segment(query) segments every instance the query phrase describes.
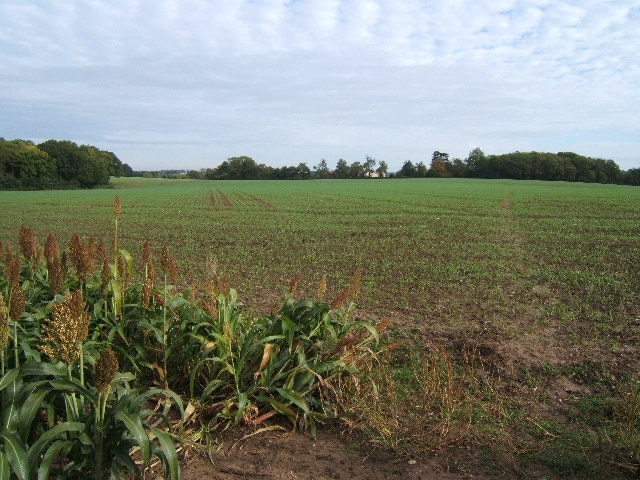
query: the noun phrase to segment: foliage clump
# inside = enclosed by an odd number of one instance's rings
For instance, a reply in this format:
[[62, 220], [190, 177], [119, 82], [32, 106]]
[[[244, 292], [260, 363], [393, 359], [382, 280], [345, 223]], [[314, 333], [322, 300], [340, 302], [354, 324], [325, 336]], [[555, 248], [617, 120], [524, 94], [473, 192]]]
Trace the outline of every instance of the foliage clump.
[[[178, 266], [164, 245], [159, 260], [163, 276], [157, 277], [150, 243], [145, 241], [142, 250], [143, 271], [135, 272], [133, 256], [118, 247], [117, 221], [122, 212], [119, 196], [114, 203], [116, 230], [111, 256], [103, 244], [73, 234], [68, 251], [63, 251], [51, 234], [41, 248], [33, 231], [23, 225], [19, 238], [22, 255], [13, 255], [7, 243], [0, 244], [0, 349], [1, 357], [0, 395], [4, 407], [1, 419], [6, 428], [0, 436], [0, 465], [22, 479], [35, 475], [63, 477], [89, 475], [99, 479], [130, 474], [139, 477], [157, 456], [167, 478], [180, 478], [176, 444], [182, 441], [183, 400], [189, 402], [205, 429], [214, 430], [240, 424], [258, 425], [273, 417], [285, 418], [293, 428], [315, 430], [317, 425], [339, 417], [344, 411], [344, 392], [352, 377], [370, 368], [376, 357], [377, 330], [368, 322], [348, 319], [362, 279], [358, 271], [350, 284], [331, 301], [297, 299], [294, 281], [278, 311], [266, 315], [243, 311], [235, 290], [214, 269], [210, 283], [200, 292], [196, 289], [178, 290]], [[318, 288], [325, 297], [326, 278]]]

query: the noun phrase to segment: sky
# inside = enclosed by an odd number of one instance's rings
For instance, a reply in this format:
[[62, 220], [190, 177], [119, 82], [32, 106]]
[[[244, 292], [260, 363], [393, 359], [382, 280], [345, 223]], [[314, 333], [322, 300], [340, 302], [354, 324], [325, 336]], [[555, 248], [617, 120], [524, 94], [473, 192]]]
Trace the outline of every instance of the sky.
[[67, 140], [111, 151], [135, 170], [213, 168], [230, 157], [248, 155], [258, 163], [276, 167], [304, 162], [311, 168], [324, 159], [331, 168], [339, 160], [364, 162], [367, 156], [387, 162], [390, 171], [398, 171], [406, 160], [428, 164], [435, 150], [463, 159], [477, 146], [489, 155], [517, 151], [568, 152], [614, 160], [623, 170], [640, 167], [640, 5], [637, 0], [17, 0], [2, 0], [0, 7], [0, 137], [26, 139], [39, 143], [48, 139]]

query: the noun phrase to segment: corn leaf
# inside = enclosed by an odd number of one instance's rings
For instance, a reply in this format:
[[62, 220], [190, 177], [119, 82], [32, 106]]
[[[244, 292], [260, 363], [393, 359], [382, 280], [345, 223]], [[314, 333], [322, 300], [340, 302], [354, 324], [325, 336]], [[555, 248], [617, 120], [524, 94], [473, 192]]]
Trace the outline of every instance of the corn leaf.
[[64, 379], [59, 380], [50, 380], [49, 382], [51, 386], [55, 389], [59, 391], [69, 391], [77, 393], [95, 402], [95, 394], [77, 382]]
[[10, 478], [10, 468], [7, 457], [4, 451], [0, 451], [0, 480], [9, 480]]
[[17, 425], [18, 432], [21, 438], [28, 439], [31, 425], [36, 415], [42, 407], [43, 404], [46, 397], [50, 391], [42, 389], [33, 391], [22, 403], [18, 418]]
[[53, 461], [61, 450], [66, 447], [71, 445], [71, 442], [68, 440], [57, 440], [52, 443], [46, 451], [41, 460], [38, 469], [38, 480], [45, 480], [49, 478], [50, 473], [51, 465]]
[[174, 480], [179, 480], [180, 476], [180, 468], [175, 444], [170, 435], [166, 432], [152, 427], [151, 430], [158, 439], [163, 456], [162, 460], [165, 465], [165, 479]]
[[144, 465], [149, 465], [151, 454], [151, 448], [149, 438], [146, 432], [139, 416], [126, 412], [120, 411], [115, 414], [116, 418], [124, 423], [126, 427], [133, 439], [140, 448], [142, 453]]
[[276, 410], [281, 414], [285, 416], [292, 424], [295, 427], [297, 423], [297, 416], [295, 412], [291, 408], [284, 404], [272, 398], [268, 398], [267, 400], [275, 410]]
[[45, 376], [66, 377], [67, 373], [66, 369], [61, 362], [57, 364], [53, 364], [45, 362], [41, 362], [31, 361], [21, 366], [20, 373], [24, 376]]
[[2, 429], [8, 431], [15, 432], [17, 419], [19, 414], [19, 384], [23, 380], [17, 376], [12, 382], [8, 383], [2, 391]]
[[29, 448], [27, 455], [28, 459], [28, 464], [35, 469], [39, 462], [42, 454], [47, 445], [59, 439], [58, 436], [66, 432], [72, 432], [80, 434], [83, 432], [86, 427], [83, 423], [77, 422], [65, 422], [59, 424], [44, 432], [33, 445]]
[[121, 466], [125, 467], [126, 471], [135, 475], [136, 478], [141, 478], [140, 470], [134, 461], [129, 454], [128, 451], [124, 451], [119, 449], [115, 451], [114, 456], [117, 461], [112, 462], [111, 467], [111, 478], [116, 479], [125, 478], [124, 472]]
[[12, 470], [19, 480], [28, 480], [29, 476], [29, 465], [27, 462], [27, 455], [25, 446], [19, 437], [15, 434], [2, 434], [0, 437], [3, 441], [4, 448], [8, 462]]
[[299, 407], [304, 413], [309, 413], [309, 407], [307, 403], [302, 396], [301, 396], [295, 391], [283, 388], [276, 388], [276, 391], [285, 399]]
[[0, 391], [5, 389], [8, 385], [13, 383], [17, 377], [20, 372], [18, 369], [12, 369], [4, 374], [0, 380]]

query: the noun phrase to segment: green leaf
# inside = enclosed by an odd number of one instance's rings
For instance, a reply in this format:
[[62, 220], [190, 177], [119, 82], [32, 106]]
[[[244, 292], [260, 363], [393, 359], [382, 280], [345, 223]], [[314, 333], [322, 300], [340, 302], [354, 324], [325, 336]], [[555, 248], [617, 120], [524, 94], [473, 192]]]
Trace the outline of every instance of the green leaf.
[[164, 455], [163, 463], [165, 463], [165, 471], [168, 467], [169, 473], [168, 477], [166, 470], [164, 478], [172, 480], [179, 480], [180, 476], [180, 468], [175, 444], [170, 436], [167, 432], [151, 427], [152, 431], [159, 440], [161, 450]]
[[292, 409], [278, 401], [272, 398], [267, 398], [268, 402], [273, 406], [273, 408], [283, 415], [285, 415], [295, 428], [297, 421], [297, 417], [295, 413]]
[[12, 470], [18, 478], [20, 480], [28, 480], [29, 476], [29, 465], [27, 462], [27, 456], [25, 446], [19, 437], [14, 434], [1, 434], [0, 436], [3, 440], [4, 447], [8, 462], [10, 465]]
[[10, 467], [6, 456], [4, 451], [0, 451], [0, 480], [9, 480], [10, 478]]
[[18, 377], [8, 384], [2, 392], [2, 429], [13, 432], [16, 432], [16, 424], [19, 412], [19, 400], [18, 395], [19, 385], [22, 381], [22, 379]]
[[139, 404], [143, 403], [147, 399], [156, 396], [162, 396], [170, 398], [179, 410], [181, 420], [184, 416], [184, 410], [182, 401], [181, 397], [171, 390], [167, 389], [154, 388], [150, 388], [137, 395], [136, 403]]
[[10, 384], [14, 382], [18, 375], [20, 373], [18, 369], [12, 369], [4, 374], [0, 380], [0, 391], [7, 387]]
[[54, 389], [64, 391], [69, 391], [77, 393], [89, 399], [93, 402], [97, 401], [96, 400], [96, 395], [86, 388], [77, 382], [64, 379], [58, 380], [51, 380], [48, 382]]
[[220, 388], [228, 385], [228, 383], [218, 379], [217, 379], [208, 383], [203, 390], [200, 396], [202, 401], [206, 401], [210, 394], [214, 392]]
[[19, 413], [17, 427], [20, 437], [24, 439], [28, 438], [32, 422], [38, 412], [42, 407], [44, 400], [49, 393], [49, 390], [35, 390], [22, 402], [22, 406]]
[[33, 361], [22, 365], [20, 370], [23, 376], [43, 376], [66, 377], [67, 373], [66, 367], [62, 363], [54, 364], [46, 362], [41, 362]]
[[119, 467], [124, 466], [128, 472], [132, 474], [137, 478], [141, 478], [140, 470], [134, 461], [130, 456], [128, 452], [120, 449], [114, 452], [114, 456], [117, 461], [113, 461], [111, 465], [111, 479], [118, 480], [125, 477], [123, 470]]
[[301, 396], [295, 391], [282, 388], [276, 388], [276, 391], [285, 399], [299, 407], [304, 413], [309, 413], [309, 408], [307, 403], [302, 396]]
[[79, 422], [65, 422], [57, 425], [44, 432], [33, 445], [32, 444], [28, 451], [28, 464], [35, 469], [39, 462], [43, 451], [47, 445], [56, 440], [59, 440], [58, 436], [66, 432], [73, 432], [81, 434], [84, 430], [86, 428], [84, 424]]
[[110, 289], [113, 295], [113, 309], [116, 314], [120, 314], [122, 310], [122, 304], [123, 300], [122, 297], [121, 282], [117, 279], [111, 278], [109, 282]]
[[71, 442], [68, 440], [58, 440], [53, 442], [46, 451], [40, 462], [38, 469], [38, 480], [47, 480], [49, 476], [51, 465], [53, 461], [56, 457], [59, 452], [64, 448], [71, 445]]
[[356, 321], [352, 323], [350, 327], [352, 328], [360, 326], [363, 327], [368, 330], [371, 335], [374, 339], [376, 343], [379, 342], [379, 335], [375, 327], [375, 326], [368, 322], [364, 321]]
[[120, 411], [115, 414], [116, 419], [122, 421], [125, 425], [130, 434], [136, 443], [140, 447], [143, 457], [143, 461], [145, 466], [149, 464], [151, 455], [151, 448], [149, 438], [146, 432], [139, 416], [126, 412]]
[[119, 249], [118, 252], [122, 257], [125, 261], [129, 276], [133, 273], [133, 264], [134, 264], [132, 256], [127, 250], [123, 249]]

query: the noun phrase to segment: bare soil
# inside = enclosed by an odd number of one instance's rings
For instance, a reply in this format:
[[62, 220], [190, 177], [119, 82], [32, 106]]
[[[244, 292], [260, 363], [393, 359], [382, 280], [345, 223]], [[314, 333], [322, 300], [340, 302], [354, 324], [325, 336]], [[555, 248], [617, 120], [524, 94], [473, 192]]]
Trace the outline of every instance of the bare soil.
[[337, 432], [321, 431], [315, 439], [310, 435], [290, 432], [285, 433], [265, 432], [240, 440], [228, 438], [218, 451], [213, 452], [209, 458], [201, 454], [188, 459], [182, 471], [184, 480], [234, 480], [243, 478], [252, 479], [331, 480], [341, 479], [362, 480], [411, 479], [431, 480], [460, 479], [486, 479], [491, 478], [478, 473], [470, 452], [449, 452], [440, 456], [433, 454], [417, 459], [400, 459], [389, 453], [375, 452], [367, 453]]

